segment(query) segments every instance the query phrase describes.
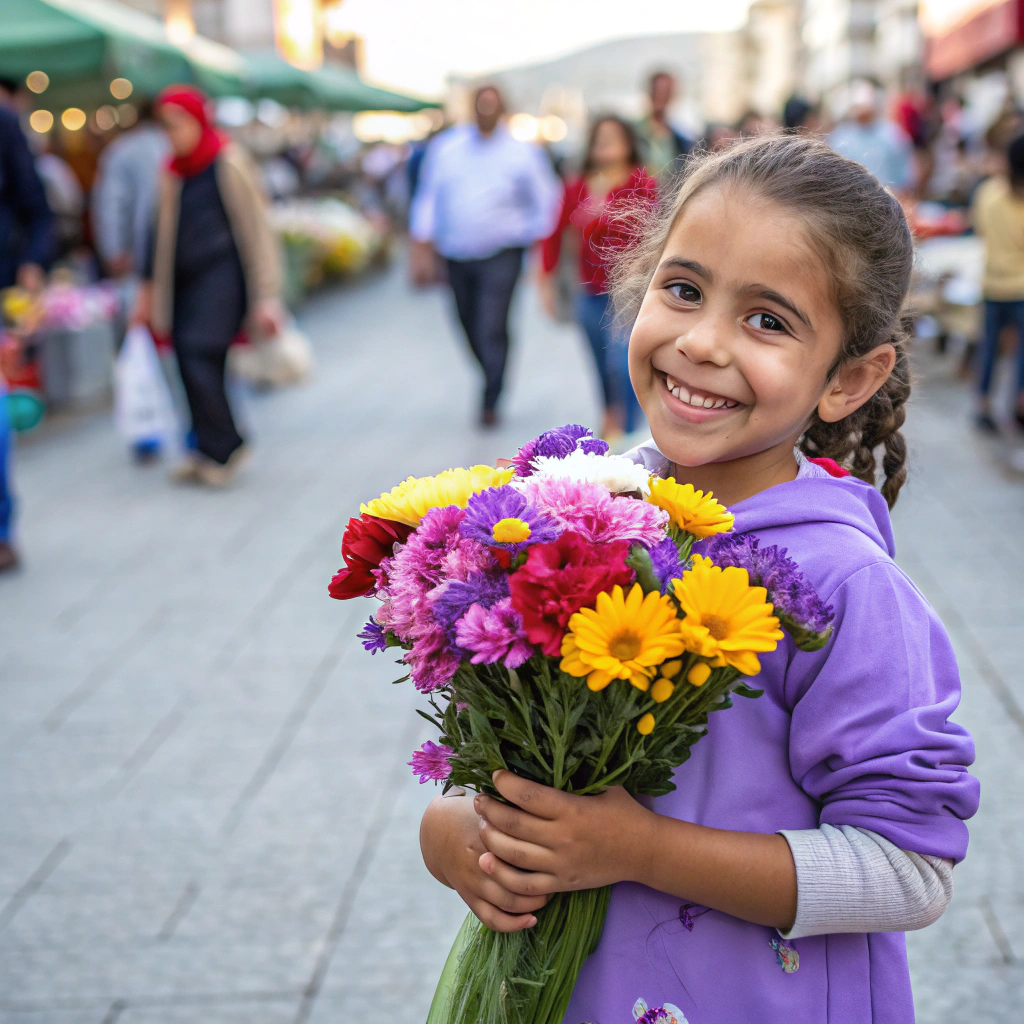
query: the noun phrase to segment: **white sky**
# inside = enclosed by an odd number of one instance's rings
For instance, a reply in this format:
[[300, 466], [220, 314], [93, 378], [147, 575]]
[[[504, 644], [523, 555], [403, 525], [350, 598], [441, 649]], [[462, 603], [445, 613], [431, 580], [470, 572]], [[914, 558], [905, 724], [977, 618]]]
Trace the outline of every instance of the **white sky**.
[[502, 67], [548, 59], [612, 38], [689, 31], [732, 30], [743, 23], [750, 0], [549, 0], [344, 0], [337, 17], [342, 26], [365, 37], [366, 76], [383, 84], [427, 94], [441, 93], [448, 73], [482, 73]]

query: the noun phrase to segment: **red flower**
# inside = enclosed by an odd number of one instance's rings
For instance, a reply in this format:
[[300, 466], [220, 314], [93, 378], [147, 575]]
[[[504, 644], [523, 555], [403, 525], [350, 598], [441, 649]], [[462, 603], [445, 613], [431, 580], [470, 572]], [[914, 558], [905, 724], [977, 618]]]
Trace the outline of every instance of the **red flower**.
[[555, 542], [534, 544], [528, 550], [526, 563], [510, 577], [511, 602], [523, 619], [525, 633], [531, 642], [540, 646], [545, 655], [560, 656], [562, 639], [571, 616], [582, 608], [593, 606], [599, 593], [610, 590], [616, 584], [625, 586], [634, 580], [634, 572], [624, 563], [630, 546], [628, 541], [617, 541], [605, 544], [591, 544], [572, 531], [566, 531]]
[[377, 582], [374, 573], [383, 559], [391, 555], [396, 543], [403, 543], [412, 532], [412, 528], [404, 524], [363, 514], [360, 518], [350, 518], [342, 540], [342, 555], [346, 565], [334, 575], [329, 586], [329, 593], [332, 598], [341, 600], [370, 595], [376, 588]]

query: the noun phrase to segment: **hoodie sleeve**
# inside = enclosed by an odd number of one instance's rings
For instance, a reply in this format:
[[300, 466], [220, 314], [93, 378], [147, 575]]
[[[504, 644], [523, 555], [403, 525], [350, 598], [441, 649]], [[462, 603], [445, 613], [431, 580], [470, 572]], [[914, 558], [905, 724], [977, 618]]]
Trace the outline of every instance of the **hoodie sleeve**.
[[905, 851], [960, 861], [966, 854], [968, 835], [965, 822], [978, 808], [979, 784], [966, 770], [974, 759], [974, 743], [966, 730], [949, 720], [960, 700], [960, 679], [954, 653], [939, 618], [904, 574], [892, 562], [880, 561], [856, 571], [838, 587], [830, 600], [836, 610], [834, 637], [818, 655], [797, 655], [792, 667], [804, 662], [805, 670], [793, 676], [790, 764], [794, 780], [821, 805], [819, 823], [872, 830]]

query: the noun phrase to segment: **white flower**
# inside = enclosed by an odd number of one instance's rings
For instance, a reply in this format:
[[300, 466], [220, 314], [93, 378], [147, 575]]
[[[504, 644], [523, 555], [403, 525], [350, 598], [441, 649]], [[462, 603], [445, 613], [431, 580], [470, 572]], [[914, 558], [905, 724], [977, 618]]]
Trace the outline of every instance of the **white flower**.
[[646, 497], [650, 491], [650, 475], [648, 470], [622, 455], [598, 455], [577, 449], [564, 458], [538, 456], [531, 463], [534, 471], [533, 478], [564, 478], [582, 482], [593, 482], [603, 484], [614, 494], [639, 492]]

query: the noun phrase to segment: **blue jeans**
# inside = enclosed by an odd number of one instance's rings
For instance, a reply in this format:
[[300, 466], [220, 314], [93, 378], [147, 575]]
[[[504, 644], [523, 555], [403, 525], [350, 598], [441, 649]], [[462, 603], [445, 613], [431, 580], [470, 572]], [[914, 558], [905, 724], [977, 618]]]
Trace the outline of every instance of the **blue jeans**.
[[610, 298], [607, 294], [593, 295], [581, 290], [576, 297], [577, 319], [587, 335], [598, 374], [605, 409], [621, 409], [623, 413], [623, 428], [628, 434], [637, 428], [641, 411], [630, 381], [628, 370], [628, 334], [616, 326]]
[[999, 348], [999, 336], [1002, 329], [1009, 324], [1015, 325], [1018, 335], [1016, 395], [1019, 396], [1024, 390], [1024, 301], [999, 301], [985, 300], [984, 337], [978, 354], [979, 364], [979, 392], [982, 397], [987, 397], [991, 389]]
[[12, 443], [12, 436], [7, 409], [6, 388], [0, 379], [0, 542], [10, 541], [14, 501], [8, 486], [8, 468]]

